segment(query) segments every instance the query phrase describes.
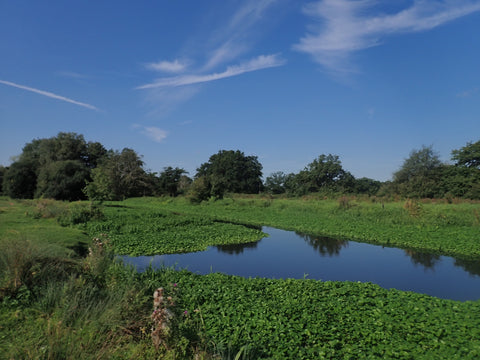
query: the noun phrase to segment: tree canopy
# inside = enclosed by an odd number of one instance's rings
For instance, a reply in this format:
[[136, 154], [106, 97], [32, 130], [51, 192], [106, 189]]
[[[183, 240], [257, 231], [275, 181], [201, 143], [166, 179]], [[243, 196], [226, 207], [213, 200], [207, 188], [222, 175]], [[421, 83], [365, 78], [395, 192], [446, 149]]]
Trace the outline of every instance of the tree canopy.
[[474, 143], [469, 142], [467, 145], [457, 150], [452, 150], [452, 158], [457, 166], [462, 166], [470, 168], [475, 168], [480, 170], [480, 140]]
[[257, 156], [247, 156], [242, 152], [238, 150], [220, 150], [218, 153], [211, 156], [208, 162], [202, 164], [197, 170], [195, 177], [196, 179], [203, 178], [202, 182], [205, 182], [209, 190], [210, 196], [214, 196], [220, 199], [226, 192], [239, 193], [245, 193], [249, 194], [258, 193], [262, 190], [262, 166], [259, 162]]
[[262, 182], [262, 166], [256, 156], [248, 156], [239, 150], [220, 150], [197, 168], [193, 183], [184, 169], [168, 166], [159, 174], [145, 171], [142, 159], [133, 149], [108, 150], [99, 142], [86, 142], [81, 134], [60, 132], [54, 138], [34, 139], [23, 147], [22, 152], [9, 167], [0, 166], [0, 193], [15, 198], [47, 197], [63, 200], [81, 200], [87, 197], [92, 200], [118, 200], [130, 197], [150, 195], [165, 195], [174, 196], [187, 192], [192, 201], [200, 201], [211, 198], [221, 198], [227, 193], [257, 194], [263, 191], [272, 194], [284, 194], [288, 196], [299, 196], [312, 193], [339, 194], [347, 193], [385, 196], [420, 197], [459, 197], [480, 199], [480, 141], [468, 143], [464, 146], [451, 152], [453, 164], [443, 163], [431, 145], [412, 150], [401, 166], [393, 175], [393, 180], [382, 183], [368, 178], [357, 179], [343, 168], [339, 156], [331, 154], [318, 156], [300, 172], [286, 174], [280, 171], [274, 172]]
[[36, 188], [36, 177], [35, 168], [33, 162], [26, 160], [20, 160], [11, 164], [4, 175], [2, 188], [4, 194], [13, 198], [18, 198], [22, 199], [29, 198], [33, 198]]
[[90, 171], [85, 165], [85, 164], [78, 160], [63, 160], [59, 161], [53, 161], [44, 165], [39, 173], [37, 180], [37, 184], [35, 193], [35, 197], [42, 197], [67, 200], [76, 200], [84, 198], [83, 189], [85, 185], [85, 181], [89, 178]]
[[297, 174], [293, 180], [295, 184], [294, 188], [296, 193], [300, 195], [315, 192], [323, 191], [332, 192], [342, 192], [353, 186], [354, 177], [348, 172], [344, 170], [339, 159], [339, 156], [330, 154], [326, 155], [322, 154], [315, 159], [310, 163], [301, 171]]
[[86, 142], [81, 134], [60, 132], [57, 136], [43, 139], [35, 139], [25, 145], [17, 161], [13, 162], [3, 173], [3, 190], [5, 194], [13, 198], [23, 198], [44, 197], [62, 200], [78, 200], [86, 198], [84, 189], [87, 182], [91, 184], [86, 194], [109, 198], [119, 198], [142, 195], [145, 188], [145, 173], [142, 167], [143, 163], [138, 155], [131, 149], [124, 149], [121, 153], [112, 150], [108, 151], [100, 142]]
[[417, 178], [427, 177], [431, 171], [438, 167], [442, 164], [437, 153], [434, 151], [432, 146], [424, 146], [420, 149], [411, 151], [409, 156], [404, 162], [398, 171], [394, 173], [393, 177], [395, 182], [401, 183], [413, 180]]
[[410, 157], [406, 159], [400, 169], [394, 173], [393, 182], [388, 185], [390, 193], [398, 194], [405, 197], [422, 198], [447, 197], [457, 197], [480, 198], [480, 169], [478, 168], [480, 156], [478, 149], [480, 142], [475, 143], [470, 143], [458, 150], [452, 150], [452, 159], [456, 164], [451, 165], [441, 162], [437, 153], [433, 150], [432, 145], [428, 147], [424, 146], [419, 150], [415, 150], [410, 153]]
[[392, 185], [397, 193], [402, 196], [419, 198], [422, 197], [434, 197], [438, 192], [438, 178], [442, 164], [437, 153], [433, 150], [432, 146], [422, 146], [421, 149], [411, 151], [409, 157], [405, 159], [400, 169], [393, 174], [393, 180]]
[[94, 167], [98, 159], [106, 151], [100, 143], [87, 143], [81, 134], [60, 132], [56, 137], [42, 139], [35, 139], [25, 145], [17, 161], [12, 164], [6, 172], [4, 182], [6, 194], [14, 198], [48, 197], [65, 200], [77, 200], [85, 198], [82, 189], [85, 185], [85, 180], [89, 179], [90, 169]]
[[143, 162], [138, 154], [133, 149], [125, 148], [120, 152], [111, 150], [103, 157], [96, 168], [92, 170], [92, 181], [86, 185], [85, 192], [91, 200], [121, 200], [130, 197], [148, 195], [152, 193], [152, 185], [148, 176], [143, 167]]
[[[266, 178], [264, 186], [265, 186], [265, 191], [272, 194], [282, 194], [287, 192], [289, 177], [290, 176], [281, 171], [276, 171]], [[294, 177], [294, 174], [289, 175]]]
[[181, 181], [186, 179], [182, 176], [187, 173], [185, 170], [177, 167], [173, 169], [170, 165], [169, 167], [165, 167], [158, 177], [157, 186], [157, 190], [159, 194], [166, 194], [173, 197], [178, 196], [179, 192], [182, 185]]

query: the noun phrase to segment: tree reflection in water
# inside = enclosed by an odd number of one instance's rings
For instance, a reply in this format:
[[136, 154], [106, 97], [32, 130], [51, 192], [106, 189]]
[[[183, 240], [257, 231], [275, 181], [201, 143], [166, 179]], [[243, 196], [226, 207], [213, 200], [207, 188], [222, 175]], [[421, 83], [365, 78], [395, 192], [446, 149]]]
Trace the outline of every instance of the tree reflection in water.
[[409, 256], [410, 256], [411, 260], [414, 265], [420, 265], [424, 266], [425, 270], [429, 269], [434, 270], [435, 265], [440, 261], [440, 255], [422, 252], [407, 249], [403, 251]]
[[[410, 250], [404, 250], [407, 255], [411, 258], [411, 260], [414, 265], [420, 265], [424, 266], [425, 270], [429, 269], [434, 270], [435, 266], [441, 261], [441, 256], [436, 254], [432, 254]], [[463, 268], [467, 272], [471, 275], [480, 276], [480, 260], [475, 260], [454, 258], [454, 266]]]
[[305, 242], [311, 246], [315, 250], [323, 256], [327, 256], [331, 257], [335, 256], [339, 256], [342, 248], [348, 247], [348, 240], [341, 240], [330, 238], [318, 236], [304, 234], [296, 232], [295, 234], [305, 240]]
[[236, 255], [241, 254], [243, 253], [245, 249], [253, 249], [257, 248], [258, 244], [258, 243], [262, 240], [254, 242], [241, 244], [219, 245], [215, 246], [215, 247], [219, 252], [226, 253], [232, 255]]
[[454, 265], [462, 268], [466, 271], [471, 275], [475, 275], [480, 276], [480, 260], [475, 260], [459, 259], [455, 259]]

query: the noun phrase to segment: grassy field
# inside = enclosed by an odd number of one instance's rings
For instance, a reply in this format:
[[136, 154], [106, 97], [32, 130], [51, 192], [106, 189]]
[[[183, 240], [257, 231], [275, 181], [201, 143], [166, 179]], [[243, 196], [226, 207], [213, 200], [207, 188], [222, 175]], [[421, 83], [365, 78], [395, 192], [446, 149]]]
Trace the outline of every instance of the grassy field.
[[5, 242], [11, 242], [13, 247], [19, 241], [27, 241], [43, 248], [48, 248], [51, 252], [66, 256], [74, 254], [74, 249], [84, 246], [90, 243], [91, 237], [84, 231], [77, 228], [69, 227], [60, 227], [57, 220], [61, 214], [64, 214], [69, 206], [68, 203], [50, 200], [24, 200], [18, 201], [0, 197], [0, 241]]
[[[479, 254], [478, 204], [458, 204], [380, 203], [346, 199], [321, 201], [311, 200], [284, 200], [233, 198], [193, 206], [184, 199], [137, 199], [105, 204], [103, 217], [88, 204], [70, 204], [45, 200], [17, 201], [0, 198], [0, 355], [7, 359], [238, 359], [475, 359], [480, 357], [480, 301], [463, 302], [444, 300], [415, 293], [384, 289], [374, 284], [307, 280], [247, 279], [219, 274], [199, 275], [169, 269], [149, 270], [140, 274], [115, 262], [111, 250], [128, 253], [190, 251], [218, 243], [245, 242], [263, 236], [257, 228], [246, 228], [240, 224], [273, 226], [316, 234], [321, 234], [470, 256]], [[153, 294], [160, 286], [166, 294], [154, 309]]]

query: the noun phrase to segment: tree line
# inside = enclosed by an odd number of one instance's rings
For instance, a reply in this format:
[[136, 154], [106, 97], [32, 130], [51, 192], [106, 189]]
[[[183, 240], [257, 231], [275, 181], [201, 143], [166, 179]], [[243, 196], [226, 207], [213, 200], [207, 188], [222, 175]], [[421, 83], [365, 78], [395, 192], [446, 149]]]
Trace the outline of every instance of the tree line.
[[397, 196], [413, 198], [432, 198], [457, 197], [480, 199], [480, 141], [468, 143], [463, 147], [452, 151], [452, 164], [443, 163], [431, 146], [412, 151], [399, 170], [394, 173], [392, 181], [382, 182], [368, 178], [356, 178], [344, 169], [338, 155], [322, 154], [297, 173], [274, 172], [262, 181], [262, 166], [256, 156], [247, 156], [239, 150], [220, 150], [197, 168], [192, 179], [183, 168], [166, 167], [158, 173], [145, 170], [142, 158], [133, 149], [107, 150], [100, 142], [87, 142], [81, 134], [60, 132], [56, 137], [33, 140], [25, 145], [21, 153], [9, 167], [0, 167], [0, 192], [12, 198], [52, 198], [60, 200], [119, 200], [131, 197], [187, 194], [193, 203], [212, 198], [221, 198], [227, 193], [255, 194], [259, 193], [280, 194], [287, 196], [301, 196], [313, 193], [336, 194], [362, 194], [382, 196]]

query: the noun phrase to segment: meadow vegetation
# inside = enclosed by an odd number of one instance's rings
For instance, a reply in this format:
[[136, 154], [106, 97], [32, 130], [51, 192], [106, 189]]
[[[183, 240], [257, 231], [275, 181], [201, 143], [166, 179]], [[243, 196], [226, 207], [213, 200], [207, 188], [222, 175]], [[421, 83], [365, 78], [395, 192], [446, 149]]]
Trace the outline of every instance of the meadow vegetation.
[[[244, 224], [257, 227], [268, 226], [309, 234], [411, 249], [461, 257], [480, 257], [480, 244], [478, 237], [480, 230], [480, 203], [472, 201], [460, 201], [453, 203], [443, 200], [425, 200], [387, 201], [377, 198], [341, 197], [337, 199], [326, 199], [313, 196], [296, 199], [279, 199], [271, 197], [249, 196], [233, 196], [220, 200], [203, 202], [199, 205], [193, 205], [185, 198], [148, 198], [128, 199], [120, 203], [110, 202], [106, 204], [105, 212], [110, 221], [91, 221], [87, 227], [92, 234], [99, 231], [108, 232], [122, 253], [139, 254], [135, 249], [139, 245], [147, 254], [204, 250], [206, 245], [239, 242], [248, 242], [262, 238], [262, 233], [234, 224]], [[208, 231], [211, 226], [218, 229], [218, 234]], [[163, 244], [176, 250], [159, 249]], [[188, 250], [181, 250], [187, 247], [182, 241], [189, 241]], [[182, 234], [181, 240], [175, 240], [176, 234]], [[158, 218], [153, 222], [147, 213]], [[175, 248], [174, 241], [178, 241], [179, 246]], [[127, 251], [127, 246], [131, 246], [132, 251]], [[157, 252], [151, 244], [156, 244]]]
[[[479, 256], [479, 203], [464, 202], [457, 204], [442, 203], [362, 201], [357, 198], [291, 200], [253, 197], [231, 197], [194, 205], [184, 198], [140, 198], [117, 202], [106, 202], [102, 208], [86, 203], [69, 203], [47, 200], [12, 200], [0, 197], [0, 353], [7, 359], [25, 358], [40, 359], [128, 359], [132, 358], [185, 359], [301, 359], [324, 358], [347, 359], [428, 359], [432, 358], [473, 359], [480, 357], [480, 302], [444, 300], [420, 294], [385, 289], [370, 283], [336, 282], [311, 280], [244, 278], [219, 274], [199, 275], [167, 268], [139, 273], [115, 260], [114, 253], [159, 253], [200, 250], [213, 244], [251, 241], [263, 236], [257, 226], [266, 225], [305, 232], [413, 248], [426, 249], [466, 256]], [[162, 287], [162, 299], [154, 301], [153, 294]]]

